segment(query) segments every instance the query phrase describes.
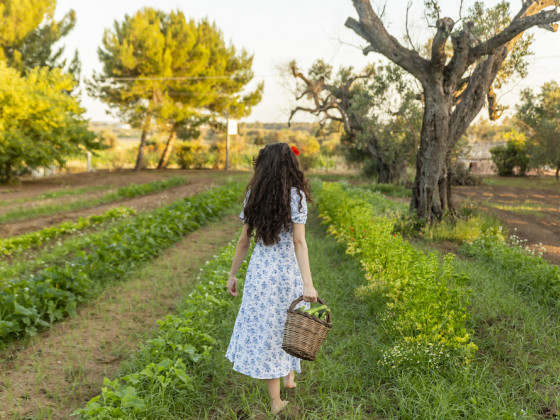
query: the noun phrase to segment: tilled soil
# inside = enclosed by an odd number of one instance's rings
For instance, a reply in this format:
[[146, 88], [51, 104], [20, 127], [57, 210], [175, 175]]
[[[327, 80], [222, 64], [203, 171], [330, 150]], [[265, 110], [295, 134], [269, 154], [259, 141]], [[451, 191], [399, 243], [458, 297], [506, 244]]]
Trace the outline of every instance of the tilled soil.
[[[560, 265], [560, 184], [557, 191], [541, 190], [537, 186], [533, 189], [528, 189], [505, 186], [496, 186], [482, 185], [474, 187], [456, 187], [452, 190], [457, 201], [461, 202], [467, 199], [476, 202], [479, 207], [497, 216], [509, 229], [511, 234], [515, 234], [521, 238], [526, 239], [529, 246], [537, 246], [541, 244], [546, 250], [544, 256], [549, 262]], [[527, 203], [541, 207], [537, 215], [527, 214], [520, 215], [508, 210], [497, 209], [489, 205], [489, 202], [515, 206]]]
[[[132, 182], [140, 184], [168, 178], [173, 175], [184, 176], [187, 180], [186, 184], [137, 197], [124, 199], [78, 210], [51, 215], [41, 216], [31, 219], [20, 221], [16, 221], [0, 225], [0, 237], [15, 236], [34, 231], [63, 222], [102, 213], [116, 206], [127, 206], [139, 211], [144, 211], [168, 204], [183, 197], [198, 193], [225, 181], [225, 177], [218, 177], [221, 173], [213, 171], [151, 171], [141, 172], [137, 174], [131, 171], [127, 172], [104, 172], [75, 174], [24, 183], [21, 191], [0, 194], [2, 199], [10, 199], [21, 198], [21, 195], [34, 196], [45, 192], [59, 189], [60, 182], [64, 181], [65, 185], [72, 185], [76, 188], [85, 186], [106, 185], [124, 186]], [[100, 193], [94, 192], [92, 196]], [[87, 193], [83, 197], [88, 197]]]

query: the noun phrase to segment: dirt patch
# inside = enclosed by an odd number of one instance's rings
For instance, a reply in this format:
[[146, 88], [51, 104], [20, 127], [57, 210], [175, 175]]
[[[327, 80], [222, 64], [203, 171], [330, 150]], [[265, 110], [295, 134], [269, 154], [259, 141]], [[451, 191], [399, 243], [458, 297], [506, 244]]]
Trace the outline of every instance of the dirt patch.
[[130, 170], [122, 170], [120, 171], [104, 171], [57, 175], [45, 178], [23, 178], [18, 186], [14, 185], [0, 186], [0, 199], [7, 200], [25, 198], [30, 198], [44, 193], [57, 191], [67, 189], [90, 186], [111, 185], [118, 187], [124, 186], [130, 183], [144, 183], [166, 179], [176, 174], [182, 175], [192, 171], [166, 170], [162, 171], [148, 170], [139, 172], [135, 172]]
[[[481, 208], [495, 215], [507, 226], [511, 233], [527, 240], [528, 246], [537, 246], [541, 244], [546, 250], [544, 258], [552, 263], [560, 265], [560, 192], [548, 190], [519, 188], [508, 186], [491, 186], [483, 185], [475, 187], [455, 187], [453, 193], [459, 203], [468, 200], [474, 201]], [[495, 204], [510, 206], [520, 205], [530, 203], [541, 209], [533, 214], [525, 214], [521, 215], [509, 210], [494, 208]]]
[[[131, 207], [138, 211], [144, 211], [168, 204], [183, 197], [195, 194], [205, 190], [212, 186], [225, 182], [224, 172], [214, 171], [164, 171], [160, 173], [155, 171], [136, 174], [132, 172], [122, 174], [117, 172], [116, 179], [121, 183], [111, 182], [115, 185], [127, 185], [132, 182], [139, 183], [151, 182], [155, 180], [168, 178], [172, 174], [186, 176], [187, 184], [167, 189], [142, 196], [124, 199], [109, 203], [74, 211], [38, 217], [21, 221], [16, 221], [0, 225], [0, 236], [6, 237], [19, 235], [37, 230], [63, 222], [102, 213], [116, 206], [126, 206]], [[113, 172], [109, 173], [91, 173], [68, 175], [68, 178], [78, 186], [108, 185], [108, 177], [113, 177]], [[50, 180], [38, 181], [40, 183], [46, 183], [52, 185], [58, 178]], [[2, 199], [8, 199], [4, 195]], [[33, 185], [31, 189], [37, 187]]]
[[4, 359], [11, 359], [3, 368], [0, 378], [0, 418], [41, 418], [68, 419], [73, 410], [83, 406], [90, 399], [99, 393], [105, 376], [114, 377], [119, 372], [120, 366], [157, 327], [156, 320], [171, 312], [194, 284], [198, 269], [206, 260], [211, 259], [218, 249], [233, 239], [240, 225], [236, 216], [228, 216], [222, 220], [189, 235], [175, 246], [167, 250], [152, 263], [133, 275], [132, 279], [108, 289], [97, 299], [79, 310], [78, 314], [55, 325], [47, 331], [32, 339], [24, 349], [12, 349], [11, 354], [4, 354]]
[[[29, 198], [45, 193], [68, 189], [107, 185], [111, 185], [117, 188], [125, 186], [131, 183], [146, 183], [154, 181], [167, 179], [173, 176], [182, 176], [190, 179], [213, 178], [221, 178], [225, 173], [224, 171], [206, 170], [189, 170], [171, 169], [159, 170], [150, 169], [137, 172], [130, 170], [120, 170], [112, 171], [102, 170], [94, 172], [87, 172], [57, 175], [45, 178], [23, 178], [19, 185], [0, 185], [0, 200], [7, 200]], [[241, 173], [247, 173], [242, 171], [229, 171], [228, 174], [235, 175]]]
[[454, 254], [458, 254], [459, 245], [456, 243], [449, 241], [443, 241], [441, 242], [436, 242], [429, 244], [432, 246], [437, 249], [437, 250], [443, 254], [453, 253]]

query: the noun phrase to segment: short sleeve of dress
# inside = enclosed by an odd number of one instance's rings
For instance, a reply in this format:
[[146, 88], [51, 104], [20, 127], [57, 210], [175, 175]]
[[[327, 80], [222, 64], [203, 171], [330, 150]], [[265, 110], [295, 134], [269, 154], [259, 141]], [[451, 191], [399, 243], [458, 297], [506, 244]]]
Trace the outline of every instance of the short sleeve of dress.
[[[307, 219], [307, 206], [305, 193], [301, 190], [301, 196], [295, 188], [292, 188], [291, 193], [291, 213], [292, 223], [296, 223], [305, 224]], [[301, 200], [301, 211], [299, 206]]]
[[249, 197], [250, 191], [248, 191], [244, 200], [243, 207], [243, 208], [240, 214], [239, 215], [239, 219], [240, 219], [242, 223], [246, 223], [244, 212], [244, 209], [247, 203]]

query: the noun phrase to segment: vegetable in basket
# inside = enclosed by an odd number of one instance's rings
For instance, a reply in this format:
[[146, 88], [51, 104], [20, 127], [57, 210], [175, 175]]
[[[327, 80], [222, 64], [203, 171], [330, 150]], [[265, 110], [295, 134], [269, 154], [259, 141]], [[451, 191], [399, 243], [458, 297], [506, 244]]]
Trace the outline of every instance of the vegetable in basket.
[[297, 309], [299, 310], [310, 315], [312, 315], [316, 316], [321, 319], [325, 319], [327, 315], [327, 313], [331, 311], [330, 310], [326, 305], [321, 305], [314, 308], [304, 309], [306, 308], [301, 308]]

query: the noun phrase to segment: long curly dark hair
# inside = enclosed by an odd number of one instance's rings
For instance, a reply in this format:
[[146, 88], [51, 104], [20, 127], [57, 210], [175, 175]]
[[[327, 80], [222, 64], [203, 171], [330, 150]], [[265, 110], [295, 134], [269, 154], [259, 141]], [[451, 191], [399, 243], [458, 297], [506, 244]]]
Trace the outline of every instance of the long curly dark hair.
[[288, 230], [291, 224], [291, 188], [295, 187], [300, 197], [299, 209], [301, 212], [301, 205], [302, 193], [305, 194], [306, 200], [312, 203], [309, 183], [305, 178], [295, 154], [286, 143], [272, 143], [260, 150], [258, 156], [254, 162], [254, 174], [247, 187], [249, 194], [244, 210], [245, 221], [248, 225], [248, 235], [252, 236], [255, 230], [255, 240], [261, 240], [266, 245], [272, 245], [278, 242], [280, 233], [283, 229]]

